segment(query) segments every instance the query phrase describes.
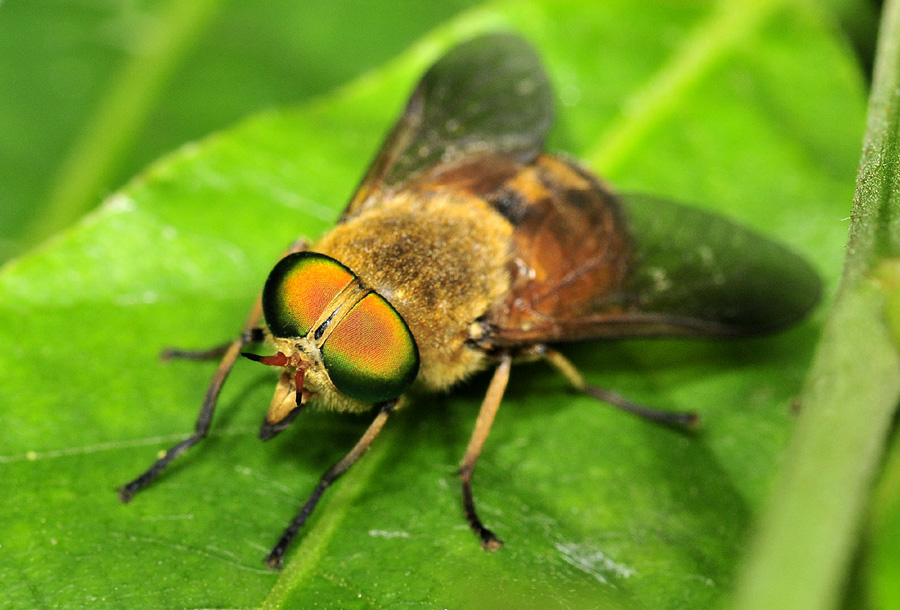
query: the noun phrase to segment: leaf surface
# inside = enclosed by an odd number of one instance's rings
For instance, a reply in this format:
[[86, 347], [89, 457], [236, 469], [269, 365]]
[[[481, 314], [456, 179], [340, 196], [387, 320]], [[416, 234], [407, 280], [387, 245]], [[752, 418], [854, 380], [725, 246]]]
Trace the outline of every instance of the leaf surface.
[[[585, 159], [616, 186], [696, 203], [744, 223], [801, 251], [821, 271], [829, 293], [837, 285], [864, 116], [863, 86], [848, 51], [811, 9], [791, 3], [648, 2], [637, 16], [632, 2], [549, 1], [488, 4], [447, 24], [376, 74], [299, 109], [262, 114], [162, 158], [75, 227], [0, 272], [0, 399], [2, 410], [0, 581], [10, 607], [85, 607], [96, 602], [131, 608], [333, 607], [710, 608], [728, 595], [751, 520], [766, 492], [791, 428], [791, 407], [819, 332], [823, 313], [778, 336], [741, 341], [626, 341], [573, 346], [565, 351], [592, 381], [644, 403], [702, 413], [702, 430], [691, 437], [651, 426], [567, 390], [564, 381], [540, 365], [518, 366], [473, 480], [481, 516], [507, 543], [498, 553], [482, 553], [462, 517], [456, 471], [488, 380], [482, 375], [447, 395], [426, 395], [395, 416], [364, 460], [331, 489], [293, 548], [281, 575], [267, 571], [261, 560], [324, 470], [355, 442], [370, 418], [323, 413], [306, 413], [278, 438], [262, 446], [255, 434], [276, 382], [270, 371], [247, 362], [238, 366], [225, 386], [211, 436], [126, 507], [117, 502], [113, 491], [190, 430], [214, 364], [157, 361], [164, 346], [207, 347], [234, 335], [277, 254], [299, 235], [316, 238], [332, 224], [422, 71], [453, 42], [492, 28], [514, 29], [534, 42], [545, 59], [558, 95], [558, 119], [549, 148]], [[721, 22], [744, 16], [750, 23], [732, 40]]]

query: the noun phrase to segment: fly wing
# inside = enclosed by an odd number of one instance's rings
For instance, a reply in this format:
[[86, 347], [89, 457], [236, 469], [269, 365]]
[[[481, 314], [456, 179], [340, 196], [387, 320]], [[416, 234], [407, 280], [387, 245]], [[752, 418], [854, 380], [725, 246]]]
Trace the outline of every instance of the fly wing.
[[404, 184], [422, 170], [441, 164], [452, 164], [472, 155], [508, 156], [518, 162], [528, 163], [539, 155], [553, 118], [552, 90], [540, 60], [535, 51], [525, 40], [510, 34], [490, 34], [472, 39], [454, 48], [428, 70], [416, 88], [404, 112], [390, 133], [341, 217], [343, 221], [384, 200], [385, 196], [402, 188]]
[[534, 179], [522, 180], [528, 172], [518, 175], [520, 206], [514, 224], [515, 253], [511, 270], [513, 281], [509, 296], [484, 316], [484, 346], [497, 347], [562, 341], [643, 336], [740, 336], [772, 332], [799, 320], [817, 303], [821, 288], [817, 274], [802, 258], [778, 243], [715, 214], [660, 199], [639, 196], [619, 197], [575, 164], [544, 155], [534, 164]]
[[627, 287], [637, 311], [666, 317], [682, 326], [698, 325], [702, 334], [750, 335], [772, 332], [790, 325], [805, 316], [818, 302], [821, 292], [821, 283], [817, 273], [805, 259], [783, 245], [718, 215], [657, 198], [633, 195], [624, 198], [631, 231], [634, 238], [636, 263]]

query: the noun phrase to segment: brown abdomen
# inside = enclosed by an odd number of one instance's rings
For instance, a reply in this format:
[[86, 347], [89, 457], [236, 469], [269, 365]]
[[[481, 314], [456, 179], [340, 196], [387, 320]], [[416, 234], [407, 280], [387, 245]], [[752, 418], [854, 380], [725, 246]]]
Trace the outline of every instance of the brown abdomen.
[[510, 260], [511, 289], [508, 295], [493, 306], [483, 320], [489, 345], [506, 346], [558, 340], [573, 340], [570, 322], [605, 314], [616, 315], [626, 310], [629, 304], [623, 286], [632, 263], [630, 239], [626, 228], [624, 214], [611, 192], [594, 177], [573, 163], [548, 155], [542, 155], [531, 165], [524, 167], [485, 198], [513, 225], [513, 254]]

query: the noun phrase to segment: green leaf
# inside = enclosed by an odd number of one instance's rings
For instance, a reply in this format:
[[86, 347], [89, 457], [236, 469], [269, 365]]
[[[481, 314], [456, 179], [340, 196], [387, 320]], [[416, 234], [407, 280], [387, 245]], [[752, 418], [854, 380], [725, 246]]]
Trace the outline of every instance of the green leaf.
[[864, 111], [862, 82], [849, 53], [812, 8], [791, 2], [647, 2], [637, 14], [632, 2], [545, 1], [490, 4], [454, 20], [380, 71], [332, 95], [292, 111], [266, 113], [162, 158], [70, 231], [0, 272], [0, 355], [2, 416], [0, 580], [9, 608], [122, 604], [128, 608], [251, 607], [710, 608], [730, 594], [750, 523], [764, 498], [792, 426], [791, 404], [812, 353], [824, 313], [776, 337], [731, 342], [648, 340], [575, 345], [565, 351], [591, 380], [640, 402], [702, 413], [703, 429], [692, 437], [657, 428], [567, 391], [564, 381], [539, 364], [514, 367], [511, 384], [475, 475], [474, 490], [483, 518], [507, 543], [496, 553], [482, 553], [461, 515], [456, 471], [488, 379], [481, 375], [447, 395], [423, 395], [393, 418], [368, 455], [330, 490], [289, 553], [283, 573], [270, 573], [260, 561], [324, 470], [351, 447], [371, 418], [324, 413], [303, 414], [288, 431], [263, 446], [254, 437], [276, 382], [269, 370], [247, 363], [237, 366], [225, 387], [210, 436], [125, 507], [113, 492], [189, 431], [214, 364], [158, 363], [157, 354], [165, 346], [204, 347], [234, 336], [277, 254], [300, 234], [316, 238], [332, 224], [422, 70], [455, 41], [499, 27], [519, 31], [538, 46], [557, 89], [559, 116], [550, 147], [587, 160], [616, 186], [691, 201], [739, 220], [802, 251], [820, 269], [830, 293], [837, 285]]

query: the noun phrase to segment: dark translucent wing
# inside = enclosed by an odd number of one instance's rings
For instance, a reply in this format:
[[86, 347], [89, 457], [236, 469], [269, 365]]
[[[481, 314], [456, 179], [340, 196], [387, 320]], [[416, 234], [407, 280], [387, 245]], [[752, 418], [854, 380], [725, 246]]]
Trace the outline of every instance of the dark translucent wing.
[[452, 163], [469, 155], [484, 154], [508, 155], [526, 164], [540, 153], [553, 117], [552, 92], [547, 76], [535, 51], [526, 41], [513, 35], [497, 33], [478, 37], [453, 48], [426, 73], [415, 90], [403, 114], [389, 135], [340, 220], [344, 220], [377, 203], [385, 192], [399, 189], [409, 179], [422, 170], [438, 164]]
[[664, 200], [638, 196], [619, 197], [576, 164], [544, 154], [495, 191], [503, 195], [495, 201], [486, 195], [498, 210], [506, 210], [513, 225], [514, 261], [510, 293], [484, 316], [485, 345], [495, 347], [561, 341], [640, 336], [738, 336], [772, 332], [799, 320], [817, 303], [821, 288], [817, 274], [802, 258], [780, 244], [720, 216]]
[[779, 243], [715, 214], [656, 198], [628, 195], [623, 198], [634, 245], [634, 267], [626, 287], [637, 311], [662, 316], [677, 324], [709, 329], [711, 334], [756, 334], [774, 331], [796, 322], [812, 309], [820, 297], [821, 284], [817, 273], [803, 258]]

